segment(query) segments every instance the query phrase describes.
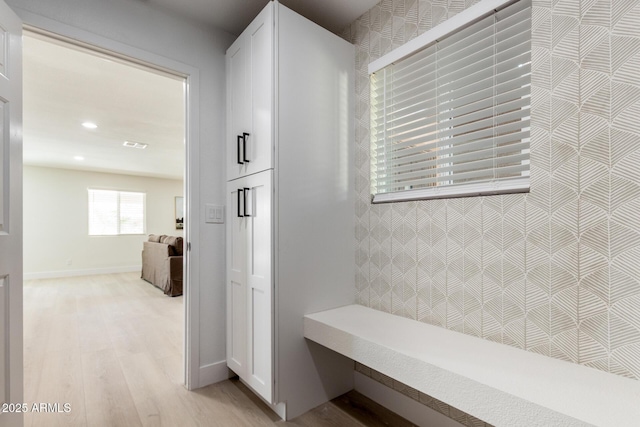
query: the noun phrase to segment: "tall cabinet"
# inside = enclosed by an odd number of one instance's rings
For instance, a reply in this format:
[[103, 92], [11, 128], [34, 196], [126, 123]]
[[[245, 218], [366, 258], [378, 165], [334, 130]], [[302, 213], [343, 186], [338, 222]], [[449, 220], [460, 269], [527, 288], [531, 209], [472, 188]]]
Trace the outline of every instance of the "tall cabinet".
[[353, 388], [353, 362], [303, 338], [303, 318], [305, 314], [353, 303], [355, 268], [353, 225], [355, 215], [353, 163], [354, 49], [352, 45], [276, 2], [270, 2], [227, 51], [227, 364], [245, 383], [283, 418], [290, 419]]

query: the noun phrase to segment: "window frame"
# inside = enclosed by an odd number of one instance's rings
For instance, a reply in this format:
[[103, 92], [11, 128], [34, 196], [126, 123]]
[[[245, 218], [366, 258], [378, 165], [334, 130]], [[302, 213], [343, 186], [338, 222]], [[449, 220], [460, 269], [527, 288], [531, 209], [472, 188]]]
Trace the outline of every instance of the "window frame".
[[[133, 236], [146, 235], [146, 196], [147, 196], [146, 192], [141, 191], [121, 190], [117, 190], [101, 188], [88, 188], [87, 191], [88, 196], [87, 205], [88, 210], [87, 213], [87, 228], [88, 236], [93, 237], [105, 237], [128, 236]], [[109, 234], [101, 233], [92, 233], [91, 219], [92, 211], [92, 192], [104, 192], [115, 193], [116, 197], [116, 213], [117, 217], [115, 219], [117, 229], [116, 233]], [[122, 194], [134, 194], [142, 196], [142, 230], [139, 232], [122, 232], [122, 225], [121, 204], [122, 206], [121, 198]]]
[[[520, 176], [503, 179], [448, 185], [437, 185], [430, 187], [375, 193], [376, 178], [374, 169], [380, 160], [372, 151], [377, 150], [382, 146], [375, 143], [373, 126], [371, 130], [372, 139], [371, 150], [372, 169], [371, 174], [372, 203], [463, 197], [485, 195], [528, 192], [530, 188], [530, 124], [524, 127], [529, 134], [520, 140], [529, 144], [529, 146], [519, 152], [529, 157], [521, 161], [527, 163], [529, 167], [521, 172]], [[388, 66], [394, 64], [419, 52], [443, 39], [460, 31], [520, 1], [525, 1], [529, 3], [528, 8], [532, 7], [530, 0], [483, 0], [475, 5], [457, 14], [451, 18], [380, 58], [371, 62], [368, 68], [369, 76], [382, 71]], [[530, 118], [530, 91], [529, 93], [529, 122]]]

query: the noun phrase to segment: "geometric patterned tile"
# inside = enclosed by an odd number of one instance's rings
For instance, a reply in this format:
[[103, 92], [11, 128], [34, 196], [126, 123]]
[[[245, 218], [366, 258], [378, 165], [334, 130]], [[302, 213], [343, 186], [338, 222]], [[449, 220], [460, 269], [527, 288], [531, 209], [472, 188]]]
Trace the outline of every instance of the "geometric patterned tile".
[[523, 195], [504, 195], [503, 200], [503, 239], [502, 243], [503, 263], [503, 343], [520, 348], [525, 348], [525, 274], [526, 270], [525, 259], [525, 205]]
[[503, 342], [504, 311], [503, 307], [504, 285], [503, 262], [503, 223], [502, 219], [503, 209], [503, 200], [501, 196], [484, 198], [482, 205], [482, 257], [483, 272], [482, 277], [483, 288], [482, 315], [483, 322], [482, 331], [482, 337], [499, 343]]
[[392, 204], [391, 214], [392, 218], [391, 242], [392, 250], [392, 313], [413, 319], [417, 318], [417, 290], [416, 261], [417, 249], [416, 218], [416, 206], [415, 202]]
[[417, 219], [417, 285], [417, 320], [433, 325], [431, 297], [433, 285], [432, 280], [432, 263], [431, 220], [430, 203], [421, 201], [417, 203], [416, 219]]
[[446, 264], [446, 328], [461, 332], [464, 331], [464, 244], [464, 224], [463, 220], [464, 208], [464, 199], [460, 198], [447, 201], [445, 213], [446, 218], [446, 250], [444, 259]]
[[433, 324], [444, 327], [447, 326], [448, 315], [447, 311], [448, 307], [447, 255], [448, 251], [447, 226], [447, 200], [435, 200], [430, 202], [431, 208], [431, 279], [432, 283], [431, 292], [431, 316]]
[[475, 336], [481, 336], [482, 330], [482, 298], [483, 294], [482, 267], [482, 198], [464, 198], [463, 203], [463, 324], [463, 333]]
[[[368, 63], [478, 2], [474, 0], [383, 0], [346, 29], [341, 36], [356, 44], [356, 185], [358, 190], [355, 229], [357, 271], [356, 288], [359, 303], [388, 312], [624, 376], [640, 380], [640, 184], [640, 0], [532, 0], [531, 191], [526, 194], [374, 205], [369, 202], [369, 95]], [[467, 425], [483, 425], [444, 403], [420, 394], [417, 400]], [[380, 376], [380, 380], [408, 395], [414, 392]]]

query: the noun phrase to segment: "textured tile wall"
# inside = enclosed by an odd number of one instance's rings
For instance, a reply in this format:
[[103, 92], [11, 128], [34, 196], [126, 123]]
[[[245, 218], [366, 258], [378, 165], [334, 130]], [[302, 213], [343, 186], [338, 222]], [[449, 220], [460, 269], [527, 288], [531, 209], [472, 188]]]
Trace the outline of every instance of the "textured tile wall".
[[531, 190], [528, 194], [371, 205], [369, 190], [369, 94], [368, 63], [474, 4], [474, 0], [383, 0], [351, 25], [342, 35], [357, 46], [356, 171], [357, 303], [512, 346], [633, 378], [640, 379], [640, 0], [533, 0]]

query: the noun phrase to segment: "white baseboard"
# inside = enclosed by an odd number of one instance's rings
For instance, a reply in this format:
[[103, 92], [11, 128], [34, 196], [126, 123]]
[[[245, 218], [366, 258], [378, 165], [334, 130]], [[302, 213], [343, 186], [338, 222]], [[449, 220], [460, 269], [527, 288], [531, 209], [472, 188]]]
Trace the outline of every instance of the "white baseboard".
[[43, 279], [70, 277], [109, 274], [141, 271], [141, 265], [131, 266], [113, 267], [93, 269], [77, 270], [64, 270], [44, 272], [39, 272], [31, 273], [25, 272], [23, 276], [24, 280]]
[[407, 396], [372, 379], [354, 370], [355, 390], [372, 400], [406, 419], [420, 427], [460, 427], [463, 425], [456, 421]]
[[225, 360], [211, 364], [199, 367], [199, 387], [203, 387], [212, 384], [229, 379], [230, 372], [228, 368]]

